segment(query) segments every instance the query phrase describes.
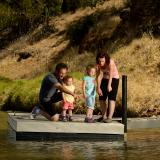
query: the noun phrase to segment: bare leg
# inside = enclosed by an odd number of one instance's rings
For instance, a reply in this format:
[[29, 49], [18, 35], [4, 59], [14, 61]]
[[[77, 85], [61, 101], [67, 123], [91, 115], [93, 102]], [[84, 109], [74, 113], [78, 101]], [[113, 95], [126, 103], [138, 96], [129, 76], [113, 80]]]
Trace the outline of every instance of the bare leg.
[[64, 116], [66, 116], [66, 111], [68, 110], [63, 109], [62, 114]]
[[69, 112], [69, 116], [72, 117], [72, 110], [70, 109], [67, 111]]
[[50, 115], [46, 112], [42, 110], [40, 110], [40, 114], [46, 118], [51, 121], [52, 120]]
[[86, 117], [89, 117], [89, 108], [87, 108]]
[[72, 116], [72, 109], [70, 109], [68, 110], [69, 114], [68, 121], [73, 121]]
[[[58, 121], [59, 119], [59, 114], [54, 114], [56, 115], [50, 116], [47, 112], [46, 113], [44, 109], [40, 109], [40, 114], [46, 118], [51, 121]], [[62, 103], [60, 101], [59, 105], [62, 106]], [[42, 108], [43, 108], [43, 107], [42, 106]]]
[[111, 100], [109, 100], [109, 113], [108, 118], [112, 119], [115, 109], [115, 101]]
[[59, 121], [59, 114], [56, 114], [51, 117], [51, 121], [56, 121], [54, 122]]
[[87, 110], [87, 117], [91, 119], [93, 115], [93, 109], [89, 108]]
[[40, 114], [46, 118], [51, 121], [58, 121], [59, 119], [59, 114], [54, 114], [56, 115], [51, 116], [46, 112], [42, 110], [41, 109]]
[[93, 109], [90, 109], [91, 113], [90, 114], [91, 119], [93, 116]]
[[102, 115], [103, 119], [106, 119], [107, 115], [107, 112], [108, 106], [105, 101], [100, 100], [100, 106], [102, 111]]

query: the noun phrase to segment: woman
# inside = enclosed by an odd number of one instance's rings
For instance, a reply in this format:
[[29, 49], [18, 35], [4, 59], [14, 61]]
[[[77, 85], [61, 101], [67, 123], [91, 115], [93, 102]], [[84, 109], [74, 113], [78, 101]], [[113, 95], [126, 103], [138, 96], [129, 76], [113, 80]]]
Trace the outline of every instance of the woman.
[[[108, 123], [112, 122], [112, 118], [114, 113], [115, 107], [116, 98], [118, 89], [119, 81], [119, 74], [115, 63], [113, 59], [110, 58], [108, 54], [103, 53], [99, 53], [96, 58], [97, 68], [97, 92], [99, 96], [99, 98], [100, 106], [102, 110], [102, 117], [98, 119], [98, 121], [102, 121], [106, 123]], [[108, 96], [108, 101], [109, 105], [106, 104], [106, 100]], [[108, 105], [109, 107], [109, 113], [108, 110]]]

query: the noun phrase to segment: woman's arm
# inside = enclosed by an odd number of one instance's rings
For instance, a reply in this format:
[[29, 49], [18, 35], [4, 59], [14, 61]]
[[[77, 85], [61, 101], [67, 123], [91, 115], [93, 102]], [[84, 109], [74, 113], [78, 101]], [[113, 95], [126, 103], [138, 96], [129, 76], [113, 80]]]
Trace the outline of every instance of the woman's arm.
[[[76, 89], [74, 85], [74, 91], [73, 91], [76, 96]], [[75, 97], [74, 98], [74, 102], [77, 100], [78, 96], [77, 96]]]
[[102, 79], [103, 77], [103, 73], [99, 68], [97, 71], [97, 75], [96, 73], [97, 77], [96, 75], [97, 87], [97, 91], [100, 96], [104, 95], [102, 93], [101, 87], [100, 89]]
[[82, 85], [83, 97], [86, 98], [85, 88], [86, 86], [86, 81], [83, 80]]
[[96, 98], [96, 92], [97, 84], [95, 79], [94, 86], [95, 84], [94, 89], [94, 95]]
[[75, 98], [76, 98], [76, 95], [72, 92], [65, 88], [62, 84], [58, 83], [57, 83], [53, 86], [55, 87], [60, 90], [60, 91], [71, 95]]
[[108, 87], [107, 85], [108, 92], [112, 91], [112, 85], [111, 87], [112, 82], [113, 70], [113, 66], [114, 68], [113, 63], [114, 62], [110, 61], [109, 68], [109, 78]]

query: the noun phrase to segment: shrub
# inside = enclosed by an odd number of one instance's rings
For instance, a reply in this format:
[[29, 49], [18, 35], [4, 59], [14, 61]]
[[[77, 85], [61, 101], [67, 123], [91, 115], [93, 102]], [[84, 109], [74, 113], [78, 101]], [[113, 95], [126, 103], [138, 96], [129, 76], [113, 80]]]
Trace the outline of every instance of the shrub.
[[88, 16], [87, 16], [81, 20], [77, 22], [75, 23], [77, 24], [73, 24], [69, 27], [67, 35], [69, 36], [71, 43], [71, 44], [75, 45], [79, 45], [82, 41], [84, 37], [89, 31], [90, 28], [95, 25], [96, 21], [96, 17], [92, 15]]
[[0, 11], [1, 9], [0, 14], [0, 30], [4, 30], [3, 29], [7, 27], [5, 26], [10, 26], [16, 19], [15, 15], [14, 17], [14, 12], [11, 8], [11, 7], [5, 4], [1, 4], [0, 2]]
[[63, 0], [62, 7], [62, 12], [66, 12], [71, 11], [75, 12], [76, 10], [77, 9], [83, 7], [83, 8], [86, 7], [90, 6], [91, 7], [96, 7], [96, 5], [99, 1], [100, 2], [104, 0]]

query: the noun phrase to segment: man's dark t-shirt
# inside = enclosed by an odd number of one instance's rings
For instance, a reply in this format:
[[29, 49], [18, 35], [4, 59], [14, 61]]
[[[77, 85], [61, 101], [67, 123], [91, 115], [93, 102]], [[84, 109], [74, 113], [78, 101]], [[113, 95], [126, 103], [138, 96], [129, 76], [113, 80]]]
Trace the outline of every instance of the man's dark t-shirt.
[[39, 96], [40, 102], [43, 103], [51, 101], [51, 100], [58, 91], [54, 86], [55, 84], [60, 83], [61, 83], [55, 76], [54, 74], [50, 73], [49, 74], [45, 76], [42, 82]]

